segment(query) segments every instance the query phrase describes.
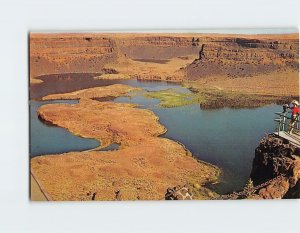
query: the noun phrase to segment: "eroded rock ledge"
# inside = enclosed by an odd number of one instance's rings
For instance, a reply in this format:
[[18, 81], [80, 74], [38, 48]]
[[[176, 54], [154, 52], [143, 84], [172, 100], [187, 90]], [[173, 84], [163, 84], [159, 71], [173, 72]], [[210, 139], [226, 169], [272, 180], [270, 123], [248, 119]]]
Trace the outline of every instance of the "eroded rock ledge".
[[300, 198], [300, 192], [299, 184], [300, 174], [300, 164], [299, 149], [288, 141], [271, 134], [264, 137], [260, 142], [259, 146], [256, 148], [250, 179], [242, 191], [220, 196], [218, 199], [234, 200], [237, 199], [271, 199], [294, 198]]
[[274, 135], [268, 135], [262, 139], [258, 147], [256, 148], [251, 177], [255, 185], [265, 181], [279, 177], [279, 178], [272, 182], [267, 186], [259, 190], [258, 195], [264, 199], [279, 198], [284, 198], [285, 194], [292, 188], [295, 187], [300, 177], [300, 150], [289, 142], [281, 138], [279, 138]]

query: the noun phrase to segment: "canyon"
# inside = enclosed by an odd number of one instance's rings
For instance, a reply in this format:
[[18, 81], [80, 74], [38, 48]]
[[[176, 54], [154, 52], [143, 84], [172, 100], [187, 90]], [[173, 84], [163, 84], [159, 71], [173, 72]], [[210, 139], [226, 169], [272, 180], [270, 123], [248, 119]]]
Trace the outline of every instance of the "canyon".
[[[163, 137], [167, 130], [160, 122], [158, 117], [150, 110], [131, 103], [118, 103], [110, 101], [118, 97], [134, 98], [131, 94], [142, 89], [128, 85], [111, 83], [113, 85], [97, 86], [103, 80], [119, 82], [123, 80], [158, 81], [177, 83], [188, 89], [187, 93], [179, 93], [172, 89], [150, 91], [146, 90], [142, 97], [159, 99], [161, 108], [175, 108], [198, 103], [201, 109], [218, 109], [226, 107], [230, 109], [257, 108], [266, 105], [286, 103], [292, 99], [299, 98], [298, 71], [299, 55], [299, 34], [265, 35], [235, 35], [184, 33], [175, 34], [161, 33], [101, 33], [31, 33], [29, 45], [30, 67], [30, 98], [43, 101], [60, 100], [79, 100], [77, 104], [45, 104], [37, 110], [38, 117], [44, 123], [64, 128], [77, 136], [99, 140], [101, 146], [90, 150], [68, 152], [57, 155], [49, 154], [31, 158], [31, 174], [34, 179], [35, 189], [38, 185], [46, 196], [54, 200], [145, 200], [182, 199], [246, 199], [292, 198], [298, 195], [296, 190], [299, 185], [299, 156], [295, 148], [272, 137], [263, 138], [256, 150], [251, 176], [251, 181], [240, 196], [234, 193], [225, 198], [205, 185], [219, 182], [221, 171], [218, 167], [195, 158], [182, 143]], [[293, 152], [287, 154], [270, 154], [273, 149], [268, 147], [276, 141]], [[105, 151], [100, 150], [117, 143], [118, 149]], [[285, 168], [279, 172], [275, 168], [278, 161]], [[268, 182], [253, 192], [253, 187], [257, 187], [263, 183]], [[61, 88], [62, 82], [66, 87]]]
[[[283, 102], [288, 98], [295, 98], [299, 96], [298, 75], [299, 46], [297, 34], [271, 35], [232, 35], [210, 34], [148, 34], [144, 33], [136, 34], [120, 34], [116, 33], [106, 34], [90, 34], [86, 33], [80, 34], [38, 34], [32, 33], [30, 37], [30, 81], [33, 85], [43, 82], [38, 78], [50, 74], [75, 73], [95, 73], [95, 79], [126, 79], [149, 80], [162, 80], [172, 82], [179, 82], [199, 93], [203, 93], [208, 96], [220, 96], [220, 99], [230, 99], [232, 93], [236, 96], [245, 96], [249, 99], [254, 99], [261, 102], [260, 106], [271, 102], [269, 101], [259, 101], [266, 96], [274, 103]], [[234, 105], [243, 107], [243, 103], [236, 102]], [[198, 57], [203, 46], [202, 58]]]

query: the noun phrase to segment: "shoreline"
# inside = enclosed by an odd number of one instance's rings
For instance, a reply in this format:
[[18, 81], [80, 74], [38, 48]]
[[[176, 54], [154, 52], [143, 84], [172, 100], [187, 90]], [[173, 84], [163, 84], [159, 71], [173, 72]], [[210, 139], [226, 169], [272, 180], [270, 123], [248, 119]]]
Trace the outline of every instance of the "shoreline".
[[[133, 137], [141, 137], [142, 142], [136, 144], [135, 140], [139, 139], [138, 138], [131, 141], [126, 142], [127, 139], [123, 138], [123, 136], [119, 135], [114, 140], [103, 137], [89, 135], [81, 132], [80, 130], [78, 131], [68, 127], [69, 132], [76, 132], [80, 135], [84, 135], [91, 138], [102, 139], [110, 143], [115, 142], [125, 145], [124, 147], [116, 151], [108, 151], [104, 153], [102, 152], [96, 151], [74, 152], [70, 152], [59, 155], [51, 156], [52, 155], [41, 156], [31, 159], [32, 169], [37, 171], [37, 176], [45, 176], [45, 172], [49, 172], [53, 174], [51, 176], [56, 176], [60, 181], [57, 180], [56, 182], [66, 182], [60, 179], [60, 174], [54, 173], [46, 168], [50, 165], [52, 168], [51, 164], [56, 161], [64, 161], [73, 158], [77, 160], [81, 160], [80, 155], [85, 155], [83, 156], [87, 158], [101, 160], [110, 155], [116, 154], [117, 155], [130, 152], [134, 154], [141, 150], [148, 151], [142, 156], [140, 155], [134, 159], [141, 159], [147, 161], [147, 160], [152, 161], [153, 159], [161, 161], [159, 166], [155, 165], [152, 169], [146, 167], [143, 168], [144, 165], [140, 164], [141, 168], [146, 169], [147, 172], [150, 172], [148, 177], [145, 181], [145, 183], [152, 182], [157, 179], [156, 176], [152, 176], [159, 171], [163, 173], [166, 172], [165, 170], [168, 170], [168, 175], [171, 177], [164, 181], [161, 177], [158, 181], [163, 183], [166, 182], [162, 187], [162, 184], [154, 182], [153, 184], [158, 187], [152, 190], [156, 192], [162, 188], [166, 191], [167, 186], [176, 185], [180, 184], [185, 183], [191, 178], [195, 180], [201, 184], [204, 184], [212, 180], [214, 183], [217, 176], [218, 177], [220, 173], [219, 168], [210, 164], [205, 163], [205, 161], [201, 161], [192, 156], [187, 155], [189, 151], [183, 145], [169, 139], [158, 137], [163, 134], [167, 131], [165, 126], [161, 125], [160, 121], [158, 116], [154, 114], [151, 110], [147, 109], [142, 109], [136, 108], [136, 105], [128, 104], [113, 103], [101, 102], [90, 100], [85, 100], [83, 101], [81, 100], [78, 104], [73, 107], [67, 106], [61, 106], [53, 104], [47, 106], [38, 110], [46, 112], [51, 111], [53, 109], [56, 113], [58, 106], [61, 114], [66, 114], [68, 117], [68, 121], [70, 115], [62, 109], [70, 110], [74, 108], [80, 111], [76, 114], [80, 114], [81, 108], [85, 109], [85, 105], [90, 111], [96, 111], [97, 108], [105, 108], [106, 105], [109, 109], [110, 114], [115, 114], [114, 109], [119, 112], [119, 111], [123, 112], [122, 109], [126, 110], [126, 117], [123, 113], [123, 118], [131, 116], [138, 117], [137, 113], [139, 114], [143, 113], [146, 116], [151, 116], [153, 123], [151, 123], [150, 119], [146, 121], [147, 123], [147, 127], [142, 129], [148, 133], [144, 136], [140, 133], [137, 135], [130, 133]], [[154, 192], [150, 197], [144, 196], [142, 199], [139, 195], [145, 195], [143, 190], [143, 192], [137, 192], [140, 193], [136, 198], [139, 199], [145, 200], [152, 199], [159, 200], [158, 196], [158, 193], [154, 194]], [[107, 168], [110, 172], [114, 172], [113, 167], [106, 167], [106, 164], [102, 165], [97, 162], [93, 167], [102, 166], [102, 170]], [[176, 162], [177, 166], [180, 164], [182, 166], [171, 169], [172, 165], [167, 161], [170, 159], [173, 161], [180, 160]], [[124, 155], [120, 157], [112, 157], [116, 162], [119, 160], [129, 163], [128, 159], [124, 159]], [[55, 185], [51, 184], [46, 181], [43, 181], [44, 183], [46, 182], [46, 186], [45, 190], [49, 190], [50, 185], [52, 187], [50, 190], [55, 189], [56, 191]], [[58, 192], [53, 198], [56, 200], [67, 200], [65, 195], [58, 198], [59, 190], [57, 190]], [[187, 174], [183, 173], [182, 175], [175, 170], [187, 169], [187, 167], [192, 167], [187, 170]], [[65, 126], [61, 124], [62, 121], [55, 120], [50, 118], [49, 120], [53, 122], [57, 121], [56, 124], [61, 127]], [[136, 166], [130, 162], [125, 168], [123, 165], [121, 169], [132, 169], [129, 167]], [[110, 118], [106, 118], [112, 120], [112, 127], [116, 127], [118, 125], [115, 125], [117, 122]], [[68, 165], [63, 162], [59, 162], [59, 164], [63, 166], [67, 166], [65, 169], [69, 170]], [[111, 197], [103, 198], [99, 197], [102, 200], [111, 200]], [[159, 129], [157, 133], [154, 127], [148, 125], [154, 124], [157, 129]], [[42, 174], [39, 169], [47, 169]], [[137, 179], [141, 175], [133, 176], [133, 179]], [[68, 195], [73, 193], [76, 197], [73, 190], [72, 192], [67, 191]], [[165, 156], [171, 156], [168, 160], [164, 159]], [[83, 166], [85, 159], [80, 162], [81, 166]], [[102, 181], [106, 183], [106, 179], [110, 180], [109, 176]], [[164, 192], [159, 191], [159, 192], [162, 198]], [[203, 197], [207, 194], [201, 193], [200, 197]], [[173, 154], [175, 152], [170, 152], [175, 149], [179, 151]], [[85, 128], [93, 128], [93, 126], [88, 126]], [[163, 152], [163, 156], [158, 156], [158, 155]], [[128, 111], [133, 111], [133, 113], [128, 113]], [[128, 126], [132, 126], [128, 121]], [[126, 176], [121, 178], [126, 180]], [[203, 180], [202, 176], [207, 177]], [[149, 132], [144, 130], [148, 129], [150, 130]], [[132, 178], [128, 177], [127, 179], [131, 180]], [[163, 170], [164, 165], [167, 167]], [[133, 149], [137, 147], [141, 149]], [[170, 181], [166, 181], [173, 177]], [[79, 183], [75, 179], [74, 182]], [[97, 175], [89, 172], [91, 176], [92, 174]], [[177, 180], [176, 184], [173, 182]], [[121, 185], [120, 188], [125, 187]], [[126, 195], [133, 195], [129, 193]], [[131, 198], [127, 197], [130, 199], [135, 199], [135, 198]], [[95, 123], [96, 121], [90, 121]], [[127, 127], [125, 124], [123, 127]], [[87, 133], [89, 131], [83, 131]], [[122, 137], [119, 140], [118, 137]], [[152, 152], [153, 150], [158, 152]], [[55, 166], [53, 168], [59, 168]], [[137, 187], [134, 184], [133, 187]], [[76, 124], [75, 127], [79, 126]], [[105, 114], [104, 112], [100, 114]], [[149, 133], [152, 131], [154, 133]], [[127, 137], [132, 137], [128, 135]], [[149, 151], [150, 147], [152, 149]], [[171, 170], [168, 169], [169, 166]], [[47, 165], [46, 167], [43, 164]], [[183, 162], [179, 162], [181, 160]], [[134, 171], [135, 173], [138, 171]], [[95, 106], [96, 108], [92, 107]], [[204, 182], [202, 181], [207, 180]], [[73, 199], [76, 200], [77, 198]], [[146, 135], [149, 134], [149, 136]], [[129, 155], [132, 156], [132, 154]], [[157, 191], [154, 190], [157, 189]], [[91, 113], [93, 112], [88, 112]], [[97, 113], [98, 114], [101, 112]], [[133, 121], [134, 122], [137, 120]], [[152, 163], [155, 161], [151, 162]], [[140, 173], [143, 174], [145, 173]], [[140, 184], [143, 185], [145, 184]]]
[[[186, 156], [190, 156], [194, 159], [199, 163], [207, 165], [215, 169], [219, 169], [219, 172], [217, 176], [219, 178], [216, 180], [209, 181], [205, 183], [204, 184], [204, 185], [216, 183], [216, 182], [219, 183], [220, 182], [220, 178], [223, 172], [219, 167], [215, 165], [197, 158], [185, 147], [185, 145], [175, 140], [171, 140], [172, 139], [164, 138], [172, 141], [173, 141], [180, 145], [186, 152]], [[162, 137], [166, 133], [168, 129], [163, 125], [162, 125], [158, 116], [152, 111], [148, 109], [143, 109], [143, 111], [148, 112], [154, 115], [155, 121], [159, 124], [163, 126], [163, 131], [157, 133], [153, 136]], [[81, 151], [78, 153], [92, 152], [105, 147], [106, 146], [101, 145], [100, 146], [95, 148], [83, 151]], [[64, 127], [58, 124], [56, 124], [56, 126], [65, 128], [67, 130], [74, 134], [68, 127]], [[76, 135], [85, 138], [89, 138], [94, 139], [96, 138], [91, 137], [83, 136], [80, 134], [75, 134]], [[136, 104], [127, 104], [135, 108], [139, 106]], [[102, 140], [98, 139], [95, 140], [102, 142]], [[86, 91], [89, 89], [85, 89], [82, 91]], [[62, 95], [68, 95], [68, 93], [66, 93]], [[67, 152], [63, 154], [67, 154], [71, 152]], [[112, 143], [113, 143], [113, 141], [109, 143], [108, 144], [108, 145]], [[76, 98], [75, 97], [75, 96], [73, 96], [74, 97], [68, 99]], [[40, 155], [43, 156], [48, 156], [46, 155]], [[73, 95], [71, 93], [70, 96], [72, 96]], [[61, 154], [57, 154], [55, 156], [59, 155]], [[78, 91], [75, 92], [78, 93]], [[101, 102], [104, 103], [106, 102]], [[118, 104], [120, 103], [115, 103]], [[53, 104], [48, 104], [51, 105]]]
[[[212, 164], [208, 162], [201, 160], [196, 157], [186, 148], [184, 144], [176, 140], [172, 140], [164, 137], [165, 139], [176, 142], [178, 144], [186, 151], [186, 156], [190, 156], [191, 157], [196, 161], [201, 164], [204, 164], [209, 166], [217, 170], [219, 170], [217, 177], [219, 177], [222, 173], [221, 169], [215, 165]], [[155, 135], [153, 136], [160, 137], [165, 134], [168, 130], [165, 126], [161, 124], [159, 117], [152, 111], [148, 109], [142, 109], [145, 111], [149, 112], [149, 113], [154, 115], [155, 117], [156, 122], [164, 127], [164, 131], [159, 132]], [[47, 192], [43, 190], [43, 188], [38, 181], [36, 177], [33, 176], [37, 184], [41, 190], [46, 199], [51, 200], [51, 198], [49, 194], [45, 195], [44, 193]], [[77, 151], [80, 152], [85, 152], [96, 151], [102, 148], [105, 148], [98, 139], [93, 138], [89, 138], [96, 140], [100, 142], [100, 146], [92, 149], [81, 151]], [[207, 184], [212, 184], [218, 181], [219, 178], [216, 179], [218, 180], [214, 180], [207, 182], [203, 184], [204, 188]], [[44, 155], [35, 156], [35, 157], [48, 156], [53, 156], [51, 155], [46, 154]], [[56, 126], [57, 127], [61, 127], [60, 125], [51, 123], [51, 124]], [[75, 135], [75, 134], [67, 128], [63, 127], [65, 129], [69, 131], [73, 134]], [[87, 137], [80, 135], [76, 135], [83, 138], [87, 138]], [[44, 117], [40, 119], [44, 121]], [[66, 152], [62, 154], [64, 154], [66, 154], [70, 152]], [[138, 105], [134, 106], [132, 107], [138, 107]], [[57, 154], [57, 155], [61, 155], [61, 154]], [[52, 103], [48, 104], [51, 105], [51, 104]], [[72, 152], [74, 151], [69, 151]], [[47, 196], [48, 198], [45, 197]]]
[[[78, 152], [70, 152], [54, 156], [40, 156], [31, 160], [34, 169], [42, 176], [53, 178], [52, 183], [46, 179], [42, 179], [48, 191], [54, 194], [54, 199], [68, 198], [73, 199], [114, 199], [113, 192], [119, 195], [121, 187], [127, 199], [150, 199], [158, 198], [167, 185], [166, 180], [170, 183], [187, 181], [194, 182], [193, 178], [205, 181], [205, 177], [193, 172], [199, 169], [207, 169], [206, 179], [211, 181], [213, 176], [220, 178], [221, 172], [218, 167], [198, 159], [189, 152], [182, 143], [162, 137], [167, 131], [153, 111], [144, 109], [137, 110], [135, 105], [103, 102], [98, 103], [93, 100], [107, 96], [122, 96], [128, 90], [114, 92], [115, 88], [103, 94], [108, 88], [90, 88], [99, 77], [103, 80], [125, 80], [131, 77], [142, 82], [160, 81], [176, 83], [188, 89], [193, 93], [176, 95], [175, 91], [164, 91], [152, 92], [153, 98], [159, 99], [162, 107], [175, 107], [195, 103], [199, 104], [201, 109], [239, 108], [256, 108], [271, 104], [280, 104], [299, 97], [299, 85], [295, 85], [299, 77], [299, 38], [297, 34], [271, 36], [267, 35], [261, 36], [256, 35], [244, 36], [220, 34], [195, 35], [189, 34], [153, 34], [145, 33], [137, 37], [133, 34], [68, 34], [46, 35], [36, 34], [30, 35], [30, 71], [29, 86], [51, 90], [39, 93], [43, 100], [66, 99], [80, 99], [79, 103], [73, 106], [51, 105], [43, 106], [38, 110], [44, 120], [66, 129], [75, 135], [85, 138], [92, 138], [100, 141], [100, 146], [86, 151]], [[79, 73], [98, 73], [91, 84], [81, 78], [72, 87], [61, 94], [50, 94], [56, 91], [48, 88], [46, 79], [41, 78], [41, 74], [54, 73], [59, 74], [77, 72], [77, 77], [84, 78]], [[104, 152], [96, 151], [113, 143], [121, 145], [120, 150]], [[60, 80], [59, 84], [74, 80], [72, 76]], [[51, 85], [56, 85], [61, 75], [57, 77]], [[76, 92], [71, 89], [84, 88]], [[74, 195], [75, 190], [83, 193]], [[89, 190], [79, 190], [83, 186]], [[139, 193], [145, 194], [142, 198]], [[143, 180], [142, 184], [136, 185]], [[134, 191], [135, 186], [139, 189]], [[149, 194], [148, 190], [154, 191]], [[140, 191], [141, 186], [144, 191]]]
[[[141, 80], [137, 78], [125, 79], [120, 78], [115, 80], [136, 80], [142, 82], [164, 82], [177, 84], [184, 88], [186, 88], [191, 92], [190, 97], [192, 99], [185, 99], [184, 95], [181, 93], [182, 96], [176, 96], [177, 94], [171, 90], [151, 91], [146, 94], [146, 97], [159, 99], [162, 101], [164, 97], [165, 93], [169, 93], [168, 99], [161, 106], [166, 108], [177, 107], [172, 105], [172, 101], [179, 101], [177, 106], [187, 105], [196, 103], [201, 105], [204, 109], [219, 109], [225, 107], [240, 109], [241, 108], [253, 108], [262, 107], [269, 104], [281, 104], [293, 99], [298, 99], [300, 95], [294, 87], [290, 94], [285, 93], [278, 91], [279, 87], [275, 85], [274, 87], [270, 88], [269, 92], [253, 89], [253, 87], [246, 91], [246, 86], [239, 90], [240, 84], [243, 80], [247, 80], [252, 86], [256, 81], [259, 76], [255, 76], [251, 78], [238, 78], [230, 80], [216, 77], [219, 81], [215, 81], [212, 77], [196, 81], [183, 80], [181, 81], [176, 80], [146, 79]], [[81, 97], [80, 92], [91, 89], [97, 90], [97, 87], [90, 87], [92, 88], [81, 89], [73, 92], [78, 98], [66, 97], [66, 93], [56, 94], [52, 94], [45, 96], [40, 99], [29, 99], [34, 101], [57, 100], [80, 100]], [[280, 79], [281, 81], [285, 73], [279, 73]], [[270, 79], [273, 74], [263, 75]], [[296, 77], [294, 77], [285, 82], [289, 83]], [[94, 97], [91, 99], [103, 98], [103, 96], [98, 97]], [[119, 97], [113, 94], [109, 97]], [[219, 85], [226, 85], [220, 89]], [[104, 81], [109, 81], [109, 79], [101, 79]], [[155, 95], [157, 97], [151, 97], [151, 95]], [[231, 82], [233, 86], [230, 89]], [[269, 82], [276, 82], [274, 80]], [[253, 79], [253, 81], [249, 81], [249, 80]], [[93, 95], [91, 92], [89, 95]]]

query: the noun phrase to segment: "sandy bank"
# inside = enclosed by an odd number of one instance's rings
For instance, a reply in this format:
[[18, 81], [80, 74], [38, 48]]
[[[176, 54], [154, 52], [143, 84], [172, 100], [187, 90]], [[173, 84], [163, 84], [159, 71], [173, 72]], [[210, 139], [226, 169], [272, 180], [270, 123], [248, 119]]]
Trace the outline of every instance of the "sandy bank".
[[71, 100], [78, 99], [87, 98], [91, 99], [95, 98], [116, 97], [123, 95], [131, 91], [138, 90], [140, 89], [136, 88], [127, 85], [119, 84], [114, 84], [116, 85], [112, 85], [104, 87], [100, 87], [90, 88], [63, 94], [54, 94], [43, 97], [42, 100], [50, 100], [69, 99], [73, 99]]

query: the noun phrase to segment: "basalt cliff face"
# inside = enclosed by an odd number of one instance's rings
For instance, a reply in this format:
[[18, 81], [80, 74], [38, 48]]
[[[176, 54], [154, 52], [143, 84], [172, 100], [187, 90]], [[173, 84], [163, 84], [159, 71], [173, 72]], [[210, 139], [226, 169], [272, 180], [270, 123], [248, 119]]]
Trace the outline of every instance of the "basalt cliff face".
[[183, 56], [184, 60], [184, 56], [197, 55], [198, 51], [197, 44], [192, 42], [192, 37], [172, 36], [157, 36], [141, 36], [133, 38], [123, 39], [124, 40], [117, 39], [118, 46], [122, 52], [127, 56], [132, 59], [150, 59], [159, 60], [170, 59]]
[[227, 195], [221, 195], [218, 199], [226, 200], [247, 199], [286, 199], [300, 198], [300, 181], [299, 183], [300, 175], [300, 149], [292, 144], [287, 140], [280, 138], [273, 134], [271, 134], [266, 136], [261, 140], [259, 145], [256, 149], [250, 178], [242, 191], [238, 192], [234, 192]]
[[259, 189], [257, 194], [259, 198], [267, 199], [282, 198], [299, 198], [300, 196], [299, 182], [300, 176], [300, 149], [293, 145], [288, 141], [273, 135], [268, 135], [262, 139], [258, 147], [256, 148], [251, 175], [254, 185], [258, 185], [264, 182], [272, 180], [268, 185]]
[[204, 44], [203, 52], [201, 60], [198, 58], [185, 68], [186, 72], [186, 78], [189, 80], [196, 80], [205, 77], [214, 76], [243, 77], [271, 73], [269, 72], [285, 71], [289, 69], [298, 70], [299, 49], [298, 38], [290, 38], [288, 39], [283, 37], [282, 39], [261, 39], [239, 38], [220, 38], [219, 40], [201, 41], [201, 44]]
[[[167, 70], [172, 68], [172, 74], [165, 75], [170, 79], [177, 79], [197, 80], [201, 78], [219, 75], [234, 77], [248, 76], [289, 69], [298, 70], [299, 47], [297, 34], [283, 35], [267, 35], [263, 36], [255, 35], [225, 35], [189, 34], [88, 34], [30, 34], [30, 76], [33, 77], [46, 74], [80, 72], [86, 73], [101, 72], [105, 66], [111, 64], [115, 65], [122, 64], [126, 67], [137, 67], [140, 69], [135, 69], [135, 76], [139, 74], [145, 64], [149, 64], [149, 60], [156, 61], [166, 60], [164, 67]], [[143, 78], [156, 79], [162, 79], [159, 75], [148, 74]], [[177, 59], [186, 60], [187, 62], [166, 62], [172, 60]], [[203, 59], [198, 59], [203, 44]], [[141, 60], [145, 60], [141, 63], [132, 63], [132, 60]], [[182, 73], [180, 78], [176, 75], [171, 75], [179, 71]], [[157, 68], [154, 63], [150, 62], [155, 70]]]
[[70, 73], [77, 73], [100, 72], [104, 65], [109, 62], [117, 59], [116, 43], [111, 38], [100, 35], [90, 34], [30, 34], [30, 76], [34, 77], [47, 74]]
[[[241, 37], [235, 36], [212, 36], [200, 35], [195, 37], [183, 34], [182, 36], [142, 36], [131, 38], [121, 39], [123, 40], [116, 39], [119, 48], [131, 58], [136, 59], [169, 59], [180, 56], [197, 55], [203, 44], [205, 44], [204, 53], [205, 51], [205, 57], [210, 59], [215, 58], [223, 59], [244, 60], [251, 58], [255, 58], [259, 60], [266, 58], [272, 59], [280, 57], [285, 58], [297, 58], [299, 48], [297, 35], [287, 37], [283, 36], [280, 38], [270, 36], [261, 38], [257, 35]], [[260, 39], [253, 39], [257, 37]]]

